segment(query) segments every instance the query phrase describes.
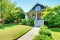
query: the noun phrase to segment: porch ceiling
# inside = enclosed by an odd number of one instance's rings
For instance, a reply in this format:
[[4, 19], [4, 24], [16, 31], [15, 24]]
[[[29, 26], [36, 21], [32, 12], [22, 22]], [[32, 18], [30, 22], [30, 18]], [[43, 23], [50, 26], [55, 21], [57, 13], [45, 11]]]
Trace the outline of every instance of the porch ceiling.
[[27, 14], [33, 13], [34, 15], [36, 12], [41, 13], [45, 11], [46, 10], [39, 10], [39, 11], [27, 12]]

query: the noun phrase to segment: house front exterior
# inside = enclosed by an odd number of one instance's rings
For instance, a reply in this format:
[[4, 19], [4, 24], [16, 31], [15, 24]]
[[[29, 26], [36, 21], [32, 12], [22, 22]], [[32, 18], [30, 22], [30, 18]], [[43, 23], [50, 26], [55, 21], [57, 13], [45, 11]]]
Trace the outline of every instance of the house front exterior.
[[26, 13], [26, 21], [28, 21], [28, 18], [33, 18], [34, 20], [34, 26], [39, 26], [44, 25], [44, 20], [41, 19], [42, 14], [43, 15], [45, 7], [42, 5], [38, 3], [30, 10], [30, 11]]

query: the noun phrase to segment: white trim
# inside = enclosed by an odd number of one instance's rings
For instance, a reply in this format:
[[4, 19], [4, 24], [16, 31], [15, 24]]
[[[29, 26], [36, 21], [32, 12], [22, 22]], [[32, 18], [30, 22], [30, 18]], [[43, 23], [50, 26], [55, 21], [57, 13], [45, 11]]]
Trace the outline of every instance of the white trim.
[[36, 14], [36, 19], [34, 20], [37, 20], [37, 11]]
[[28, 21], [28, 15], [26, 13], [25, 16], [26, 21]]

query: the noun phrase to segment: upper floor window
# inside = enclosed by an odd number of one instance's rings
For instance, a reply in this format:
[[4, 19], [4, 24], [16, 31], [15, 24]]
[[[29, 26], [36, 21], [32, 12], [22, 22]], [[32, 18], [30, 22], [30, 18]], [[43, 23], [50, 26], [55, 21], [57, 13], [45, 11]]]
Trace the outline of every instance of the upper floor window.
[[41, 7], [39, 6], [38, 5], [35, 9], [36, 11], [41, 10]]

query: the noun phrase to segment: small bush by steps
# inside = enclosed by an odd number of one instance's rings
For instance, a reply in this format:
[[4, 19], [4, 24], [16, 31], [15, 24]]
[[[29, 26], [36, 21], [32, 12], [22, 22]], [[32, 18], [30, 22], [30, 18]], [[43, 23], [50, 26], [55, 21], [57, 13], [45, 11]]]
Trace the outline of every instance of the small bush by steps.
[[41, 26], [40, 30], [39, 31], [39, 35], [35, 36], [36, 37], [32, 40], [53, 40], [52, 37], [51, 33], [47, 28], [46, 26]]

